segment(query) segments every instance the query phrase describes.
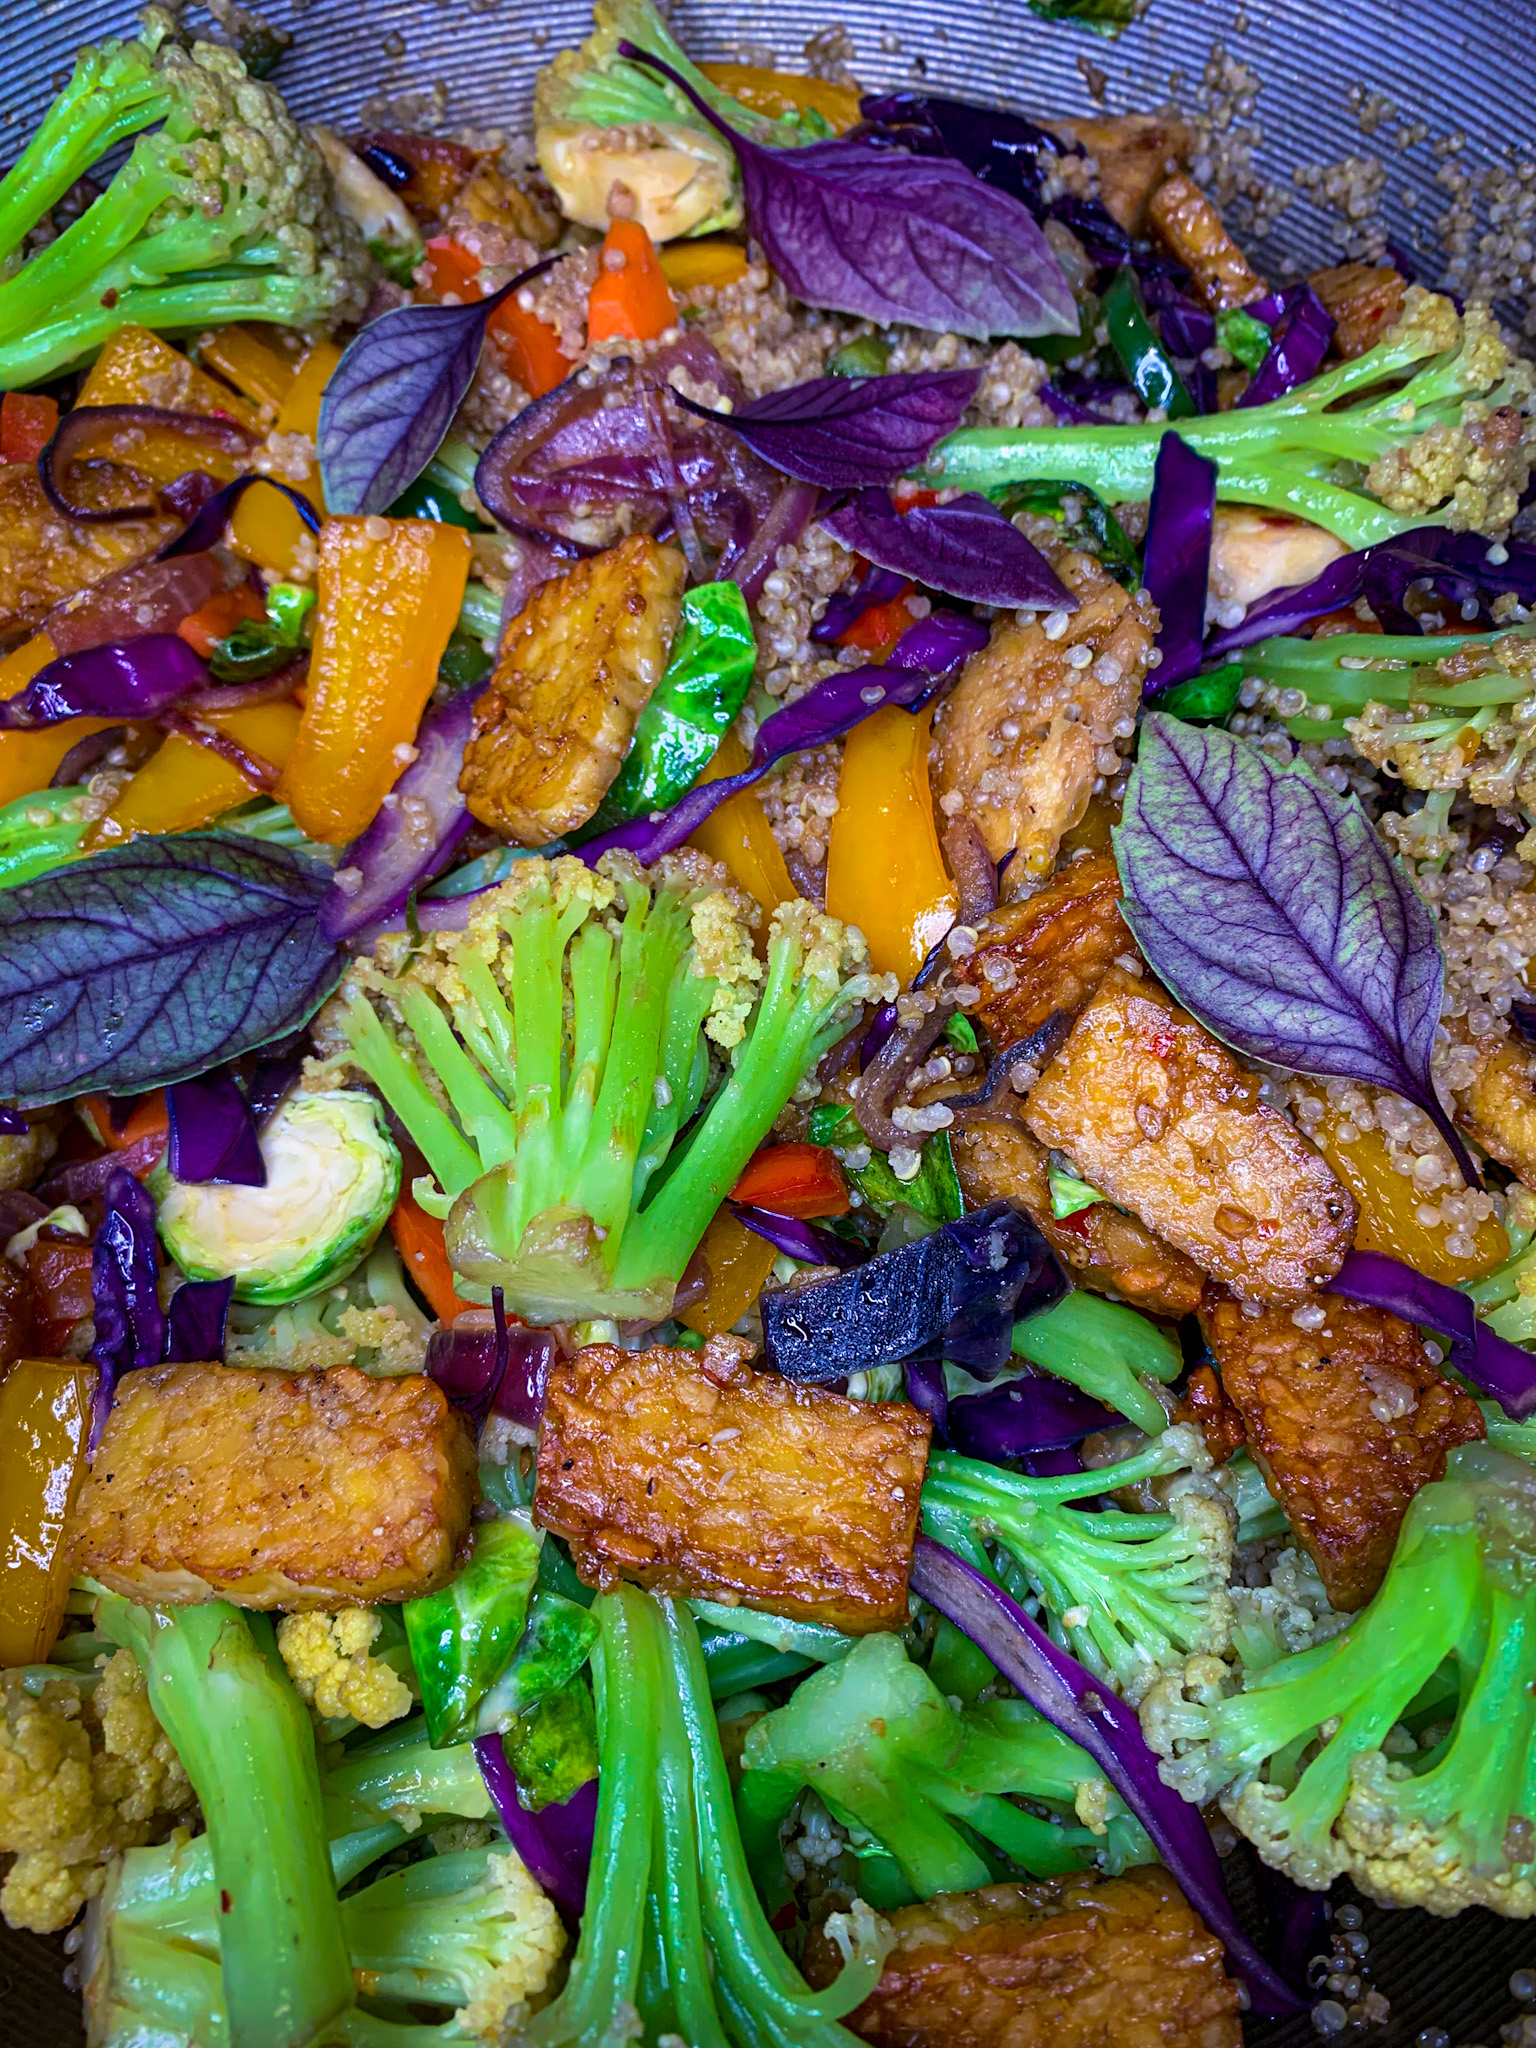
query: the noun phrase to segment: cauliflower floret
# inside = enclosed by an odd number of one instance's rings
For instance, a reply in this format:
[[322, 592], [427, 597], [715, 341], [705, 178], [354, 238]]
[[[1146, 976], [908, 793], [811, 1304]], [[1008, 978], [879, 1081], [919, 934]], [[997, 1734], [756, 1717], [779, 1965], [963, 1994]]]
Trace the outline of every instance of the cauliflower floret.
[[1286, 1786], [1254, 1780], [1221, 1795], [1220, 1808], [1237, 1829], [1254, 1844], [1265, 1863], [1284, 1874], [1305, 1890], [1325, 1890], [1352, 1864], [1347, 1850], [1336, 1834], [1315, 1828], [1304, 1834], [1293, 1833], [1290, 1823], [1294, 1816]]
[[132, 1653], [119, 1650], [90, 1684], [63, 1674], [34, 1695], [18, 1672], [0, 1678], [0, 1851], [13, 1852], [16, 1859], [0, 1888], [0, 1912], [11, 1926], [44, 1933], [64, 1928], [103, 1886], [108, 1860], [116, 1850], [157, 1840], [195, 1808], [191, 1788], [174, 1750], [150, 1711], [144, 1678]]
[[501, 2048], [526, 2020], [535, 2000], [541, 2001], [565, 1947], [565, 1931], [554, 1906], [527, 1871], [516, 1852], [488, 1856], [487, 1880], [498, 1888], [509, 1950], [470, 2004], [455, 2012], [456, 2023], [489, 2048]]
[[390, 1666], [372, 1658], [369, 1654], [382, 1629], [381, 1619], [371, 1608], [355, 1607], [332, 1612], [310, 1612], [285, 1615], [278, 1624], [277, 1637], [280, 1653], [298, 1692], [322, 1720], [350, 1717], [371, 1728], [380, 1728], [408, 1713], [414, 1701], [409, 1687]]
[[1299, 1548], [1287, 1546], [1276, 1555], [1266, 1584], [1232, 1586], [1231, 1591], [1234, 1614], [1233, 1642], [1245, 1670], [1262, 1670], [1283, 1655], [1309, 1648], [1347, 1627], [1351, 1616], [1334, 1611], [1313, 1561]]

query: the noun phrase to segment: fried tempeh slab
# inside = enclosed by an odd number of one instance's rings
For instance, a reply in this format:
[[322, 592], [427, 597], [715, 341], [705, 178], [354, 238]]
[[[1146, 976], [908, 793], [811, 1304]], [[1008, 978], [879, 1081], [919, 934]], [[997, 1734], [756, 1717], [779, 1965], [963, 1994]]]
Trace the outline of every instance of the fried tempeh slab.
[[1047, 1155], [1030, 1134], [1015, 1122], [1001, 1120], [980, 1122], [954, 1132], [951, 1139], [956, 1169], [966, 1201], [977, 1208], [1002, 1197], [1022, 1203], [1058, 1257], [1093, 1291], [1116, 1294], [1142, 1311], [1174, 1317], [1190, 1314], [1198, 1307], [1207, 1284], [1203, 1272], [1183, 1253], [1158, 1239], [1137, 1217], [1107, 1201], [1095, 1203], [1064, 1218], [1054, 1216], [1049, 1189]]
[[591, 1345], [551, 1372], [538, 1453], [535, 1518], [567, 1540], [579, 1575], [603, 1587], [627, 1578], [667, 1594], [722, 1599], [859, 1633], [903, 1626], [930, 1424], [906, 1403], [861, 1403], [747, 1368], [716, 1343], [707, 1354], [658, 1346], [639, 1354]]
[[1258, 1079], [1162, 990], [1115, 967], [1107, 976], [1027, 1099], [1024, 1120], [1041, 1143], [1064, 1150], [1084, 1178], [1238, 1294], [1254, 1300], [1296, 1303], [1337, 1271], [1352, 1243], [1357, 1204], [1314, 1146], [1279, 1112], [1261, 1104]]
[[1120, 883], [1114, 854], [1104, 851], [1073, 860], [1029, 899], [999, 906], [978, 925], [975, 951], [957, 964], [953, 979], [978, 991], [978, 999], [967, 1012], [984, 1027], [995, 1051], [1029, 1038], [1058, 1019], [1064, 1024], [1082, 1008], [1117, 957], [1136, 954], [1135, 942], [1119, 911]]
[[453, 1576], [477, 1495], [475, 1443], [467, 1425], [424, 1374], [376, 1380], [351, 1367], [313, 1374], [182, 1363], [135, 1371], [123, 1383], [82, 1492], [76, 1524], [76, 1567], [112, 1589], [140, 1600], [177, 1603], [222, 1598], [252, 1608], [319, 1609], [398, 1601], [437, 1589]]
[[[1225, 1974], [1222, 1951], [1164, 1869], [1148, 1865], [1109, 1879], [1089, 1874], [1032, 1883], [993, 1885], [973, 1893], [941, 1895], [889, 1915], [896, 1940], [876, 1990], [844, 2023], [875, 2048], [1239, 2048], [1238, 1988]], [[808, 1944], [804, 1970], [813, 1986], [831, 1982], [842, 1958], [820, 1932]]]
[[1419, 1488], [1443, 1476], [1447, 1451], [1486, 1434], [1478, 1404], [1435, 1370], [1411, 1326], [1380, 1310], [1324, 1293], [1317, 1300], [1327, 1319], [1316, 1331], [1299, 1329], [1288, 1310], [1271, 1308], [1252, 1318], [1231, 1298], [1213, 1301], [1200, 1317], [1227, 1395], [1242, 1416], [1250, 1451], [1265, 1472], [1303, 1546], [1314, 1560], [1334, 1608], [1351, 1612], [1366, 1604], [1386, 1573], [1403, 1516]]

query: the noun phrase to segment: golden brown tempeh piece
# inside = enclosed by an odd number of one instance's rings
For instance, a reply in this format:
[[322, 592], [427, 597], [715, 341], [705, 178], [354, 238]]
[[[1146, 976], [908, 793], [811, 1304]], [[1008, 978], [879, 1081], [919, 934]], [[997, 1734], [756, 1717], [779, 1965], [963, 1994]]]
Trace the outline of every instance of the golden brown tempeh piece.
[[1382, 1311], [1324, 1293], [1316, 1302], [1327, 1318], [1317, 1330], [1298, 1329], [1287, 1309], [1269, 1309], [1255, 1319], [1230, 1298], [1214, 1301], [1200, 1318], [1220, 1371], [1223, 1389], [1243, 1418], [1249, 1450], [1262, 1467], [1300, 1540], [1318, 1568], [1332, 1604], [1343, 1612], [1365, 1606], [1386, 1572], [1404, 1513], [1419, 1488], [1443, 1475], [1447, 1451], [1486, 1434], [1478, 1404], [1434, 1369], [1413, 1327]]
[[[992, 1885], [974, 1893], [941, 1895], [889, 1915], [896, 1939], [876, 1990], [844, 2023], [876, 2048], [1239, 2048], [1238, 1988], [1225, 1974], [1222, 1950], [1163, 1868], [1148, 1865], [1108, 1879], [1088, 1874], [1030, 1883]], [[808, 1944], [804, 1972], [815, 1987], [832, 1981], [841, 1958], [819, 1931]]]
[[669, 1594], [728, 1600], [860, 1634], [903, 1625], [930, 1424], [906, 1403], [861, 1403], [744, 1367], [716, 1342], [708, 1354], [659, 1346], [639, 1354], [593, 1345], [551, 1371], [538, 1454], [534, 1515], [567, 1540], [582, 1579], [604, 1587], [624, 1577]]
[[250, 1608], [319, 1609], [401, 1601], [444, 1585], [457, 1567], [478, 1489], [473, 1435], [433, 1380], [421, 1375], [376, 1380], [351, 1367], [309, 1374], [183, 1363], [135, 1371], [122, 1384], [79, 1502], [76, 1542], [77, 1569], [138, 1600], [176, 1603], [222, 1598]]
[[1357, 1205], [1313, 1145], [1279, 1112], [1261, 1104], [1258, 1079], [1159, 987], [1113, 968], [1026, 1100], [1025, 1121], [1042, 1144], [1064, 1150], [1083, 1177], [1230, 1288], [1251, 1300], [1296, 1303], [1335, 1273], [1352, 1243]]
[[975, 952], [955, 963], [954, 981], [977, 988], [981, 999], [966, 1012], [985, 1028], [995, 1052], [1030, 1037], [1053, 1019], [1070, 1019], [1080, 1010], [1118, 956], [1135, 956], [1135, 943], [1119, 911], [1120, 883], [1114, 855], [1106, 850], [1071, 861], [1029, 899], [999, 906], [978, 926]]
[[1240, 307], [1266, 295], [1269, 286], [1252, 268], [1225, 227], [1214, 205], [1191, 179], [1181, 174], [1160, 185], [1149, 200], [1148, 216], [1155, 238], [1192, 272], [1196, 290], [1213, 313]]

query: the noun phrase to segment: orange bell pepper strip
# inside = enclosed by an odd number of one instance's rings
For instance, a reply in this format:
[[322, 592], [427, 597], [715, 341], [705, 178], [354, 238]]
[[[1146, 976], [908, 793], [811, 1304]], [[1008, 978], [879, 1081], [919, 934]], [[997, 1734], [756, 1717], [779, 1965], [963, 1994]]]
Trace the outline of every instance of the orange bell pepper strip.
[[[756, 791], [748, 789], [722, 803], [691, 835], [689, 844], [726, 867], [732, 879], [770, 915], [779, 904], [795, 900], [798, 895]], [[735, 735], [728, 732], [697, 780], [704, 783], [736, 774], [749, 765], [748, 752]]]
[[739, 1221], [727, 1208], [722, 1208], [711, 1222], [700, 1248], [710, 1279], [707, 1293], [678, 1316], [678, 1321], [706, 1338], [730, 1330], [755, 1300], [774, 1267], [778, 1255], [774, 1247]]
[[908, 985], [929, 950], [946, 932], [958, 913], [958, 898], [943, 861], [933, 816], [927, 768], [932, 711], [916, 714], [888, 705], [855, 726], [846, 739], [839, 781], [839, 807], [832, 821], [827, 864], [827, 909], [832, 916], [861, 929], [876, 972], [893, 972]]
[[276, 793], [308, 836], [329, 844], [347, 844], [366, 828], [409, 760], [417, 729], [462, 604], [473, 548], [465, 529], [435, 522], [350, 516], [328, 520], [321, 534], [315, 629], [302, 722]]
[[33, 463], [52, 437], [58, 423], [59, 411], [57, 401], [43, 394], [6, 392], [0, 400], [0, 461], [8, 463]]
[[565, 380], [576, 366], [562, 351], [557, 331], [534, 310], [517, 305], [516, 295], [503, 302], [490, 319], [488, 331], [501, 354], [508, 373], [534, 397], [542, 396]]
[[776, 119], [798, 110], [810, 109], [822, 115], [834, 132], [841, 133], [857, 124], [861, 117], [860, 106], [861, 89], [855, 85], [839, 84], [815, 77], [737, 63], [706, 63], [699, 67], [709, 81], [753, 111]]
[[734, 1201], [787, 1216], [808, 1219], [848, 1214], [851, 1204], [847, 1182], [835, 1154], [827, 1147], [801, 1141], [762, 1147], [749, 1162], [730, 1193]]
[[[184, 354], [146, 328], [131, 326], [121, 329], [105, 344], [79, 390], [76, 405], [148, 404], [176, 411], [227, 417], [259, 433], [260, 423], [257, 409], [232, 388], [193, 364]], [[181, 472], [188, 466], [183, 452]]]
[[423, 1210], [408, 1190], [403, 1192], [389, 1220], [389, 1230], [407, 1278], [423, 1297], [439, 1320], [446, 1324], [473, 1305], [458, 1297], [446, 1248], [443, 1223]]
[[[88, 852], [144, 834], [186, 831], [205, 825], [259, 793], [258, 787], [230, 760], [189, 736], [172, 733], [124, 787], [109, 811], [97, 823], [85, 842]], [[286, 765], [301, 726], [301, 711], [289, 698], [210, 717], [205, 722], [237, 742], [241, 748], [280, 769]]]
[[199, 656], [207, 660], [219, 641], [223, 639], [242, 621], [266, 618], [266, 608], [250, 583], [242, 583], [235, 588], [217, 593], [183, 620], [174, 630]]
[[[287, 578], [296, 572], [300, 555], [312, 538], [300, 515], [279, 491], [251, 488], [240, 500], [229, 525], [236, 550], [259, 566]], [[317, 341], [300, 360], [278, 410], [276, 432], [304, 436], [312, 441], [317, 437], [320, 402], [325, 386], [340, 360], [341, 351], [333, 342]], [[318, 463], [311, 463], [307, 475], [295, 484], [323, 515], [325, 509]]]
[[0, 1606], [0, 1666], [15, 1667], [45, 1661], [59, 1634], [73, 1572], [68, 1526], [84, 1471], [96, 1374], [93, 1366], [74, 1360], [17, 1359], [0, 1382], [0, 1496], [5, 1502], [5, 1534], [0, 1556], [7, 1596]]
[[297, 354], [287, 354], [265, 333], [250, 324], [236, 323], [216, 329], [198, 345], [199, 359], [266, 414], [275, 417], [292, 384], [298, 360]]
[[687, 291], [703, 287], [720, 288], [735, 282], [745, 275], [748, 265], [747, 252], [741, 245], [721, 237], [707, 237], [699, 239], [683, 239], [666, 244], [658, 252], [658, 259], [668, 283], [674, 291]]
[[[0, 806], [47, 787], [71, 748], [81, 739], [121, 721], [99, 718], [76, 718], [45, 728], [0, 732]], [[39, 632], [0, 659], [0, 698], [16, 695], [48, 663], [57, 657], [49, 637]]]
[[1509, 1232], [1495, 1215], [1482, 1221], [1470, 1235], [1473, 1249], [1470, 1255], [1454, 1256], [1447, 1251], [1444, 1230], [1420, 1224], [1417, 1213], [1423, 1197], [1410, 1178], [1392, 1165], [1383, 1131], [1349, 1126], [1355, 1135], [1342, 1140], [1338, 1132], [1346, 1120], [1330, 1109], [1311, 1135], [1334, 1171], [1356, 1197], [1360, 1208], [1354, 1242], [1356, 1249], [1380, 1252], [1412, 1265], [1430, 1279], [1456, 1287], [1485, 1277], [1510, 1256]]
[[168, 1139], [168, 1109], [165, 1091], [160, 1088], [137, 1101], [119, 1128], [113, 1124], [110, 1098], [104, 1094], [92, 1094], [79, 1099], [78, 1106], [103, 1149], [113, 1152], [128, 1152], [142, 1145], [145, 1140], [158, 1137], [163, 1145]]
[[462, 302], [472, 302], [484, 295], [480, 277], [483, 266], [481, 259], [452, 237], [444, 235], [432, 238], [425, 244], [427, 277], [417, 290], [421, 298], [440, 301], [451, 296]]
[[654, 340], [679, 323], [677, 307], [654, 245], [644, 227], [638, 220], [612, 219], [601, 249], [598, 274], [588, 298], [588, 343], [614, 338]]

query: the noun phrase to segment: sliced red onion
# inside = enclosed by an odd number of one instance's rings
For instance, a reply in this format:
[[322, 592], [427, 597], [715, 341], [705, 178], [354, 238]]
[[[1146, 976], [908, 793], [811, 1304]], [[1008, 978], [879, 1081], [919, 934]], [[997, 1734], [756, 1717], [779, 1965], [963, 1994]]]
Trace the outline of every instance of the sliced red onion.
[[273, 477], [247, 471], [222, 487], [200, 507], [184, 532], [166, 544], [159, 552], [157, 559], [166, 560], [185, 554], [200, 552], [218, 545], [238, 503], [252, 485], [263, 484], [279, 491], [291, 504], [311, 533], [318, 534], [321, 522], [318, 511], [306, 495]]
[[766, 513], [754, 523], [749, 515], [742, 520], [748, 538], [727, 548], [715, 572], [718, 579], [736, 581], [749, 605], [760, 599], [766, 580], [775, 568], [779, 548], [798, 544], [822, 497], [817, 487], [793, 480], [784, 481]]
[[1309, 284], [1305, 284], [1246, 307], [1246, 311], [1272, 328], [1274, 340], [1237, 403], [1239, 409], [1269, 403], [1316, 377], [1328, 352], [1337, 323]]
[[1519, 1421], [1536, 1410], [1536, 1354], [1501, 1337], [1477, 1317], [1472, 1301], [1457, 1289], [1429, 1278], [1408, 1265], [1376, 1251], [1350, 1251], [1336, 1275], [1327, 1283], [1330, 1290], [1345, 1297], [1389, 1312], [1408, 1322], [1436, 1330], [1448, 1339], [1452, 1366], [1502, 1407], [1508, 1416]]
[[49, 782], [50, 789], [69, 789], [85, 783], [101, 761], [116, 747], [123, 743], [128, 732], [127, 724], [118, 724], [86, 735], [72, 746], [60, 762]]
[[220, 1280], [184, 1282], [171, 1298], [167, 1314], [166, 1363], [197, 1362], [223, 1363], [225, 1355], [227, 1317], [234, 1286], [233, 1277]]
[[256, 437], [235, 421], [151, 406], [111, 405], [96, 407], [76, 407], [63, 414], [53, 436], [38, 458], [38, 474], [43, 490], [57, 511], [74, 522], [113, 523], [156, 516], [158, 504], [138, 504], [99, 510], [77, 504], [69, 495], [70, 474], [76, 461], [94, 458], [131, 464], [131, 452], [113, 445], [119, 435], [139, 430], [184, 440], [190, 451], [237, 458], [248, 455], [256, 445]]
[[32, 730], [81, 716], [152, 720], [170, 709], [186, 692], [207, 686], [208, 669], [187, 643], [174, 634], [157, 633], [129, 642], [99, 646], [49, 662], [15, 695], [0, 701], [0, 730]]
[[110, 1151], [88, 1160], [70, 1162], [53, 1170], [39, 1183], [36, 1192], [51, 1207], [67, 1204], [77, 1206], [104, 1194], [114, 1174], [121, 1169], [140, 1179], [151, 1171], [165, 1150], [166, 1138], [163, 1132], [154, 1132], [117, 1151]]
[[909, 580], [906, 576], [870, 563], [861, 573], [832, 595], [822, 618], [812, 627], [811, 640], [822, 643], [835, 642], [854, 625], [874, 606], [890, 602], [905, 590]]
[[1257, 1950], [1240, 1925], [1225, 1892], [1218, 1858], [1200, 1811], [1162, 1783], [1156, 1758], [1143, 1736], [1136, 1714], [1045, 1633], [1006, 1592], [965, 1561], [928, 1537], [917, 1538], [910, 1586], [971, 1639], [1037, 1711], [1088, 1753], [1144, 1827], [1166, 1866], [1210, 1931], [1222, 1941], [1232, 1967], [1245, 1981], [1254, 2012], [1272, 2019], [1302, 2010], [1305, 2004]]
[[847, 1268], [862, 1263], [862, 1256], [858, 1248], [828, 1231], [817, 1229], [813, 1223], [749, 1205], [732, 1202], [730, 1208], [740, 1222], [790, 1258], [813, 1265]]
[[470, 817], [457, 787], [482, 685], [465, 690], [427, 715], [416, 737], [417, 756], [385, 798], [370, 827], [347, 848], [320, 913], [321, 930], [333, 941], [356, 940], [401, 915], [411, 894], [442, 872], [470, 828]]
[[40, 627], [59, 657], [78, 653], [109, 643], [127, 643], [151, 634], [169, 634], [210, 599], [246, 579], [247, 566], [204, 550], [168, 562], [157, 558], [129, 565], [52, 609]]
[[536, 1429], [541, 1421], [548, 1376], [560, 1348], [551, 1330], [507, 1325], [502, 1289], [492, 1289], [492, 1324], [470, 1323], [463, 1317], [434, 1331], [428, 1342], [426, 1368], [450, 1400], [478, 1426], [493, 1411], [526, 1428]]
[[159, 713], [159, 722], [165, 733], [178, 735], [216, 754], [227, 762], [256, 790], [269, 794], [277, 789], [281, 772], [274, 763], [217, 727], [188, 716], [180, 707], [174, 706]]
[[226, 1075], [212, 1074], [172, 1085], [167, 1091], [169, 1134], [167, 1156], [171, 1176], [182, 1183], [264, 1187], [268, 1179], [250, 1103], [233, 1079]]
[[522, 1805], [514, 1772], [506, 1758], [501, 1734], [475, 1738], [473, 1745], [480, 1770], [507, 1835], [531, 1875], [568, 1919], [577, 1920], [584, 1910], [596, 1819], [598, 1779], [587, 1780], [567, 1801], [531, 1812]]

